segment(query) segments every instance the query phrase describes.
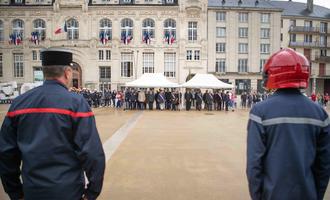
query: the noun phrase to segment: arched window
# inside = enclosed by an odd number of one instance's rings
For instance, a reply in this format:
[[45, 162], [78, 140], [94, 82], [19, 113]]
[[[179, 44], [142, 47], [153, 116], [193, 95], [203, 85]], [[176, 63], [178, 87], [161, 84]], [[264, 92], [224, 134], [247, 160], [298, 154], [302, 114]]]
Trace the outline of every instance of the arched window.
[[100, 37], [103, 34], [109, 38], [106, 39], [111, 40], [112, 36], [112, 24], [111, 20], [110, 20], [106, 18], [105, 18], [101, 20], [100, 19], [99, 32]]
[[79, 24], [77, 20], [73, 19], [68, 19], [66, 25], [67, 23], [67, 36], [68, 40], [72, 40], [79, 39]]
[[172, 19], [168, 19], [164, 21], [164, 35], [165, 39], [169, 42], [167, 43], [173, 43], [176, 39], [176, 21]]
[[3, 21], [0, 20], [0, 41], [3, 41], [4, 39], [4, 28]]
[[123, 42], [127, 44], [128, 43], [132, 40], [133, 36], [133, 21], [130, 19], [129, 19], [126, 18], [121, 21], [121, 38]]
[[40, 39], [43, 40], [45, 39], [46, 35], [46, 27], [45, 23], [46, 24], [44, 20], [40, 19], [37, 19], [33, 21], [33, 27], [34, 31], [33, 29], [34, 32], [38, 32], [39, 34]]
[[22, 39], [23, 37], [24, 39], [24, 21], [19, 19], [15, 19], [14, 21], [13, 19], [12, 26], [12, 31], [14, 35], [20, 35]]
[[146, 19], [143, 21], [142, 28], [142, 36], [146, 36], [144, 35], [148, 34], [150, 38], [154, 38], [155, 36], [155, 24], [154, 20], [150, 19]]

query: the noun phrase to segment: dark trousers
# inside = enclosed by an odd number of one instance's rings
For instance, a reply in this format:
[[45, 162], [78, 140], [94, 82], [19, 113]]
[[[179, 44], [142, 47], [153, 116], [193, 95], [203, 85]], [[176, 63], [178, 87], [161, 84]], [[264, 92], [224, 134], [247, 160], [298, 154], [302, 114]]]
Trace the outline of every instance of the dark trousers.
[[104, 106], [110, 106], [111, 102], [110, 99], [105, 99], [104, 104]]
[[201, 111], [202, 103], [196, 102], [196, 110]]
[[156, 109], [159, 110], [160, 110], [160, 106], [159, 102], [156, 102]]
[[186, 109], [188, 112], [191, 108], [191, 101], [186, 101]]
[[148, 104], [149, 106], [149, 110], [153, 110], [153, 102], [149, 102]]
[[229, 103], [229, 101], [226, 101], [225, 104], [225, 110], [228, 111]]
[[209, 110], [207, 111], [212, 111], [212, 103], [208, 103], [207, 109]]

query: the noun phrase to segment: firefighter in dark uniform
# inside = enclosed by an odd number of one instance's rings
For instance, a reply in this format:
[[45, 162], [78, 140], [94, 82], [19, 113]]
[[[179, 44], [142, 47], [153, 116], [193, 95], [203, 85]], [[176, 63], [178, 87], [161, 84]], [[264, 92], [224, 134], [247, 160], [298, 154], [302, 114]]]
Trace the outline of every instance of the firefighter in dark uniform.
[[[86, 199], [91, 200], [96, 199], [101, 192], [105, 167], [105, 156], [95, 123], [94, 115], [85, 99], [80, 95], [68, 91], [68, 87], [72, 81], [72, 69], [70, 65], [72, 61], [72, 52], [60, 49], [47, 49], [42, 51], [42, 62], [45, 81], [43, 85], [33, 89], [16, 98], [10, 108], [3, 122], [0, 134], [0, 175], [4, 189], [12, 200], [22, 199], [27, 200], [73, 200]], [[85, 188], [84, 172], [89, 182]], [[22, 183], [20, 178], [22, 174]]]
[[309, 62], [302, 54], [298, 53], [291, 49], [283, 49], [270, 57], [263, 70], [265, 87], [269, 89], [276, 89], [276, 92], [268, 99], [255, 105], [250, 112], [250, 117], [248, 125], [247, 156], [247, 172], [250, 194], [253, 200], [322, 200], [324, 196], [329, 180], [330, 168], [330, 122], [327, 112], [320, 106], [314, 103], [302, 94], [299, 89], [308, 87], [309, 73]]

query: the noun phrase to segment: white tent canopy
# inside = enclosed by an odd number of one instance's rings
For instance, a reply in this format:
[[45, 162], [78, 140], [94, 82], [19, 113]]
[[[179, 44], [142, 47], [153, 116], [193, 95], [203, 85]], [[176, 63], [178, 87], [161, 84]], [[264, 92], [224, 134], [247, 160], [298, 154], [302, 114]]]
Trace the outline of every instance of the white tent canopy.
[[230, 84], [225, 83], [219, 80], [212, 74], [196, 74], [192, 79], [185, 83], [181, 85], [181, 87], [188, 88], [195, 88], [212, 89], [232, 89], [234, 86]]
[[180, 86], [176, 83], [171, 82], [168, 80], [166, 78], [162, 73], [145, 73], [138, 79], [131, 82], [128, 82], [124, 85], [127, 87], [146, 88], [176, 88]]

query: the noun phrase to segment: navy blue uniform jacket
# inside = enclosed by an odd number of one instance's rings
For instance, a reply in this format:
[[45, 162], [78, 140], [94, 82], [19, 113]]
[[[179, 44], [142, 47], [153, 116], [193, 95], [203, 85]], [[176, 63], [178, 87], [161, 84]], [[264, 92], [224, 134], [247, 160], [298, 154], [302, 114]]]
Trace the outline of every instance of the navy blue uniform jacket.
[[[0, 173], [3, 186], [10, 198], [14, 200], [22, 197], [26, 200], [79, 200], [83, 194], [87, 195], [88, 199], [96, 199], [101, 190], [105, 166], [105, 156], [96, 126], [94, 116], [85, 100], [82, 96], [69, 92], [65, 86], [56, 81], [45, 81], [44, 85], [33, 89], [15, 99], [8, 112], [3, 123], [0, 134]], [[88, 177], [89, 183], [87, 189], [84, 188], [84, 171]], [[20, 174], [22, 174], [23, 186], [20, 180]]]
[[283, 89], [276, 92], [267, 100], [255, 105], [251, 111], [248, 126], [247, 153], [247, 172], [250, 194], [253, 200], [322, 200], [329, 181], [330, 165], [330, 129], [328, 116], [324, 109], [319, 106], [300, 93], [298, 89]]

